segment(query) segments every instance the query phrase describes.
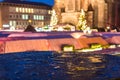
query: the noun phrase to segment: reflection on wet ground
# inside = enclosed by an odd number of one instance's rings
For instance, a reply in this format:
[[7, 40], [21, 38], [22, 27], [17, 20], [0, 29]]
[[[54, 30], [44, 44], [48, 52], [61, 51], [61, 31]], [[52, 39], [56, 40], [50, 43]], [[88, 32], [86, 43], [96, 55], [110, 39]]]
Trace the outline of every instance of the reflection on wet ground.
[[114, 80], [118, 78], [120, 78], [120, 58], [119, 56], [103, 54], [81, 53], [68, 53], [58, 54], [51, 52], [42, 52], [32, 51], [30, 52], [24, 52], [8, 54], [1, 54], [0, 57], [0, 80]]

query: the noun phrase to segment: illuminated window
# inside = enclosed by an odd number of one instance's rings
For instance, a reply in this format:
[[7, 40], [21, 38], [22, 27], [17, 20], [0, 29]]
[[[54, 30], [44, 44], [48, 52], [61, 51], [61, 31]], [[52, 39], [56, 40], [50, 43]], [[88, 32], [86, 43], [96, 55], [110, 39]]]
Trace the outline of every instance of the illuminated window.
[[28, 19], [28, 15], [26, 15], [26, 19]]
[[44, 16], [41, 16], [41, 20], [44, 20]]
[[16, 21], [9, 21], [9, 25], [12, 26], [16, 27]]
[[33, 13], [34, 12], [32, 8], [30, 12]]
[[39, 20], [39, 16], [37, 14], [36, 17], [37, 15], [37, 20]]
[[9, 25], [12, 26], [12, 21], [9, 21]]
[[28, 15], [27, 14], [23, 14], [22, 17], [22, 19], [26, 19], [27, 20], [28, 19]]
[[19, 12], [19, 8], [17, 6], [16, 8], [16, 12]]
[[24, 13], [25, 12], [25, 8], [22, 8], [22, 12]]
[[29, 13], [28, 8], [25, 8], [25, 12], [28, 13]]
[[39, 16], [39, 20], [41, 20], [41, 16]]
[[31, 9], [29, 7], [28, 11], [30, 14]]
[[33, 19], [36, 20], [44, 20], [44, 16], [40, 15], [33, 15]]
[[28, 13], [27, 7], [26, 9], [25, 7], [25, 12]]
[[19, 8], [19, 12], [22, 12], [22, 8]]
[[35, 16], [34, 14], [33, 19], [36, 20], [37, 18], [36, 14]]
[[48, 10], [48, 14], [51, 14], [51, 10]]
[[25, 19], [25, 15], [22, 15], [22, 19]]

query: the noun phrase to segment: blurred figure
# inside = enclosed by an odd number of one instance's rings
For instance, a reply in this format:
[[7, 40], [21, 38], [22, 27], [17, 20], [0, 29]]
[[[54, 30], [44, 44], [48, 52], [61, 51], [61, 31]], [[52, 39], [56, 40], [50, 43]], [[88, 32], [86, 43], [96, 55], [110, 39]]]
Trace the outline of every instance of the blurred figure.
[[33, 26], [29, 25], [28, 25], [26, 29], [25, 28], [24, 32], [36, 32], [36, 31]]

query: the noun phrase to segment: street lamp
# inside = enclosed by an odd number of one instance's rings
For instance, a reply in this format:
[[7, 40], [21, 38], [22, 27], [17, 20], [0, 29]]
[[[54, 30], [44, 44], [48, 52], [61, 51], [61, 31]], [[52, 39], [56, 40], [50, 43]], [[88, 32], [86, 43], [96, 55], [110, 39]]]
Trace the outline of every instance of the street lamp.
[[32, 21], [33, 20], [28, 20], [29, 24], [30, 25]]

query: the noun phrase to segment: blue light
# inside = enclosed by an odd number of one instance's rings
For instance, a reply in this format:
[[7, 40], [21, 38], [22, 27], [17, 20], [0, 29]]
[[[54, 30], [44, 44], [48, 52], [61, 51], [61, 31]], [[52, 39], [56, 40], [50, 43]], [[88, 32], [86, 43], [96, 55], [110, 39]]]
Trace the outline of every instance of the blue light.
[[0, 0], [0, 2], [1, 2], [5, 0]]
[[53, 5], [54, 4], [54, 0], [22, 0], [20, 1], [24, 1], [37, 2], [41, 2], [49, 5]]
[[[42, 3], [52, 6], [54, 5], [54, 0], [20, 0], [18, 1], [22, 1], [35, 2]], [[0, 0], [0, 2], [7, 1], [13, 1], [11, 0]]]

